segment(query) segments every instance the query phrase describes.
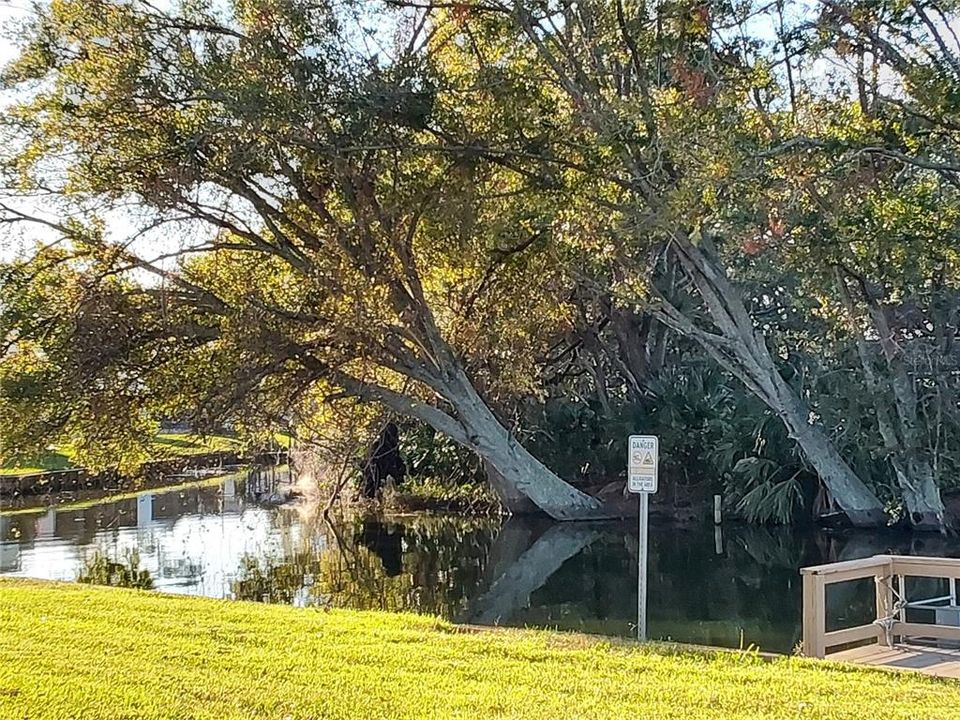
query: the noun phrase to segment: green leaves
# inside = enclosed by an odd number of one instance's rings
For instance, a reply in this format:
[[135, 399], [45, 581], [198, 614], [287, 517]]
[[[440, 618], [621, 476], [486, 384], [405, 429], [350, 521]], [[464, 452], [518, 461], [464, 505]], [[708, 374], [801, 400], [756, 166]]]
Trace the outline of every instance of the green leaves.
[[[189, 416], [209, 430], [224, 422], [335, 425], [325, 401], [343, 396], [343, 385], [394, 390], [417, 403], [446, 411], [451, 368], [464, 369], [503, 418], [519, 417], [526, 399], [580, 394], [614, 417], [619, 403], [657, 380], [625, 371], [620, 340], [604, 330], [616, 304], [637, 312], [673, 304], [673, 363], [717, 357], [756, 390], [785, 376], [840, 445], [880, 456], [876, 422], [856, 396], [868, 380], [852, 351], [858, 338], [875, 339], [862, 315], [869, 299], [893, 308], [896, 338], [909, 356], [923, 416], [951, 407], [953, 360], [930, 361], [946, 350], [957, 284], [958, 170], [955, 53], [924, 21], [925, 6], [843, 4], [815, 19], [806, 6], [708, 7], [698, 2], [517, 4], [515, 14], [456, 7], [394, 13], [371, 3], [235, 2], [214, 8], [201, 1], [162, 11], [150, 4], [60, 0], [37, 10], [24, 32], [22, 51], [3, 76], [17, 98], [5, 111], [5, 178], [20, 192], [47, 192], [83, 211], [56, 228], [64, 244], [4, 269], [0, 333], [8, 347], [0, 373], [1, 435], [12, 452], [66, 436], [98, 463], [112, 454], [136, 455], [158, 417]], [[782, 517], [798, 495], [784, 478], [802, 467], [785, 436], [768, 456], [740, 446], [723, 469], [763, 517]], [[688, 459], [695, 455], [678, 428], [689, 422], [717, 423], [704, 442], [721, 444], [742, 429], [719, 410], [677, 396], [677, 408], [654, 408]], [[577, 336], [598, 343], [576, 359], [583, 373], [549, 388], [546, 358]], [[102, 218], [131, 203], [141, 212], [125, 237]], [[838, 269], [856, 290], [853, 324], [835, 280]], [[801, 74], [801, 62], [844, 65], [844, 73]], [[750, 474], [746, 457], [791, 470]], [[852, 460], [876, 486], [885, 482], [859, 455]], [[818, 379], [832, 372], [843, 375], [853, 394]], [[752, 424], [768, 415], [739, 396]], [[353, 408], [357, 428], [374, 422], [367, 408]], [[377, 13], [392, 32], [370, 32]], [[879, 78], [896, 78], [892, 93]]]

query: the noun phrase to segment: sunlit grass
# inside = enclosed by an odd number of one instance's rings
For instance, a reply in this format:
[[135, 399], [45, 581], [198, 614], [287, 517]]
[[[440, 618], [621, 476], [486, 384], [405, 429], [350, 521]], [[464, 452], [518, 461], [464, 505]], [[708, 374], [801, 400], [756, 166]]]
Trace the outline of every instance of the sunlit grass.
[[[243, 448], [241, 441], [236, 438], [223, 435], [214, 435], [203, 437], [197, 435], [182, 433], [159, 433], [153, 443], [151, 454], [153, 460], [162, 460], [176, 457], [219, 452], [240, 452]], [[72, 469], [77, 467], [74, 448], [68, 446], [50, 449], [40, 455], [15, 461], [10, 461], [0, 465], [0, 475], [19, 475]]]
[[47, 471], [66, 470], [76, 467], [72, 461], [70, 451], [62, 451], [51, 449], [44, 453], [17, 461], [10, 461], [0, 465], [0, 475], [18, 475], [38, 473]]
[[203, 437], [191, 434], [161, 433], [154, 439], [152, 455], [157, 459], [187, 455], [194, 455], [218, 452], [240, 452], [243, 448], [242, 442], [236, 438], [223, 435], [214, 435]]
[[173, 597], [135, 591], [0, 580], [0, 718], [62, 719], [73, 718], [215, 719], [262, 718], [299, 720], [310, 718], [684, 718], [892, 718], [942, 720], [960, 717], [960, 683], [786, 658], [768, 662], [752, 654], [698, 652], [655, 644], [643, 648], [579, 636], [529, 631], [463, 631], [433, 618], [365, 612], [300, 610], [287, 607]]

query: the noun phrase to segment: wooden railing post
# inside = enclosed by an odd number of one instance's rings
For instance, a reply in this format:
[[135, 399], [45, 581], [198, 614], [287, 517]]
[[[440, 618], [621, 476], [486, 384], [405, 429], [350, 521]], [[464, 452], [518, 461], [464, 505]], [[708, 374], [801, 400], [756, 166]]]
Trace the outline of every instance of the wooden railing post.
[[[875, 640], [881, 646], [890, 648], [899, 638], [920, 637], [960, 641], [960, 626], [909, 622], [906, 614], [905, 577], [922, 577], [943, 578], [953, 581], [960, 580], [960, 559], [928, 557], [877, 555], [872, 557], [802, 568], [803, 588], [803, 655], [821, 658], [834, 648]], [[875, 621], [865, 624], [826, 632], [826, 589], [828, 585], [868, 579], [872, 577], [875, 583]], [[935, 610], [945, 607], [956, 608], [956, 592], [951, 592], [946, 595], [912, 602], [911, 606]]]
[[889, 561], [884, 567], [883, 572], [879, 572], [875, 575], [876, 591], [876, 601], [877, 641], [879, 645], [888, 647], [892, 645], [891, 621], [894, 610], [893, 576], [893, 562]]
[[808, 657], [823, 658], [826, 653], [825, 643], [826, 621], [825, 585], [823, 577], [817, 574], [804, 572], [803, 577], [803, 654]]

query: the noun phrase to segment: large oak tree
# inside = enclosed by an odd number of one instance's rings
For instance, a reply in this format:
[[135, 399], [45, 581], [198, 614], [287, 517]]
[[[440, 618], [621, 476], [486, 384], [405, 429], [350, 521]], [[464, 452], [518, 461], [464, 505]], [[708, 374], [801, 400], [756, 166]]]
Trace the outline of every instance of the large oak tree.
[[[83, 211], [71, 222], [43, 220], [13, 204], [6, 207], [6, 221], [44, 221], [61, 242], [5, 269], [3, 396], [6, 440], [15, 449], [69, 435], [93, 447], [141, 428], [115, 433], [123, 422], [162, 414], [192, 417], [205, 427], [242, 417], [241, 408], [257, 408], [268, 417], [308, 416], [329, 402], [377, 402], [390, 411], [428, 424], [481, 456], [505, 505], [513, 510], [539, 509], [558, 520], [604, 516], [600, 502], [564, 482], [524, 449], [490, 403], [504, 387], [521, 388], [552, 332], [565, 323], [562, 263], [550, 261], [560, 192], [544, 192], [539, 175], [519, 162], [494, 161], [450, 136], [464, 127], [455, 108], [438, 102], [425, 46], [434, 30], [423, 15], [364, 17], [364, 3], [236, 2], [227, 10], [159, 11], [148, 2], [61, 1], [38, 11], [25, 29], [22, 53], [5, 71], [6, 86], [17, 89], [19, 101], [4, 113], [9, 139], [5, 165], [9, 183], [26, 193], [45, 193]], [[97, 226], [104, 212], [133, 202], [144, 219], [128, 234]], [[189, 237], [167, 250], [178, 232]]]

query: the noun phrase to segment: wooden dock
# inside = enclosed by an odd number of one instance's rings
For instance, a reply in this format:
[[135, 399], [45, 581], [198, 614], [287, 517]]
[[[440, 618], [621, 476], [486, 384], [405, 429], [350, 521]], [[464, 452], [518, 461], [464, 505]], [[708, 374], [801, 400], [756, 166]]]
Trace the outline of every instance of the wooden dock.
[[[922, 673], [942, 677], [960, 679], [960, 607], [958, 603], [957, 582], [960, 578], [960, 559], [933, 557], [878, 555], [869, 558], [804, 568], [801, 572], [803, 579], [803, 654], [808, 656]], [[875, 586], [875, 619], [867, 624], [827, 631], [826, 588], [831, 585], [872, 578]], [[934, 578], [947, 590], [937, 597], [909, 598], [907, 578]], [[936, 622], [917, 622], [917, 610], [928, 617], [932, 614]]]
[[902, 643], [889, 647], [871, 644], [837, 652], [828, 656], [831, 660], [883, 667], [894, 670], [911, 671], [941, 677], [960, 679], [960, 649], [944, 649], [906, 643]]

